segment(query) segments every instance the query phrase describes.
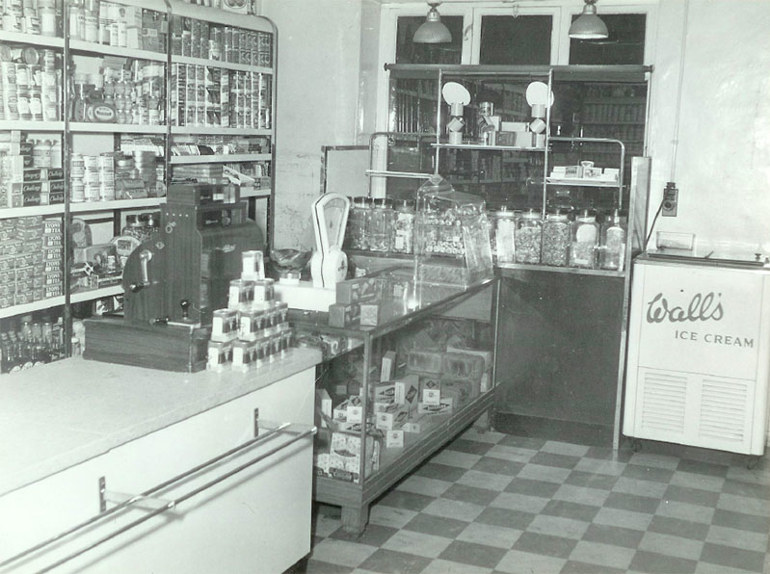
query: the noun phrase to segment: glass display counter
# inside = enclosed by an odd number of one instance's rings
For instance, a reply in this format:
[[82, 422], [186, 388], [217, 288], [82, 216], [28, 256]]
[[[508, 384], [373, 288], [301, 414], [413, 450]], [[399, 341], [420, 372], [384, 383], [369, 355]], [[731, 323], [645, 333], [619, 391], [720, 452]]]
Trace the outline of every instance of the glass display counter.
[[413, 267], [390, 268], [347, 284], [341, 299], [355, 301], [336, 305], [359, 306], [346, 315], [332, 306], [329, 312], [291, 310], [289, 318], [297, 332], [298, 344], [323, 347], [325, 361], [319, 367], [316, 402], [318, 434], [315, 452], [315, 501], [342, 507], [342, 525], [348, 533], [362, 533], [368, 523], [369, 507], [374, 500], [476, 420], [480, 419], [493, 405], [495, 381], [493, 351], [497, 334], [498, 279], [490, 275], [465, 287], [413, 281]]

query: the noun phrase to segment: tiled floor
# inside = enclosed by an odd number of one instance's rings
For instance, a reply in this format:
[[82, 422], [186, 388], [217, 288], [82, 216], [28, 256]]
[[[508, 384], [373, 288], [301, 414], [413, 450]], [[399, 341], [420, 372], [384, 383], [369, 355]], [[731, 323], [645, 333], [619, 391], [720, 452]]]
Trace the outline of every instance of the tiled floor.
[[342, 531], [338, 508], [320, 504], [316, 509], [312, 554], [294, 570], [309, 573], [487, 574], [492, 573], [693, 573], [697, 574], [770, 573], [768, 537], [770, 530], [770, 463], [763, 458], [750, 471], [743, 456], [645, 441], [642, 451], [634, 453], [624, 447], [614, 458], [610, 449], [506, 435], [494, 432], [480, 433], [470, 429], [371, 506], [370, 526], [358, 540]]

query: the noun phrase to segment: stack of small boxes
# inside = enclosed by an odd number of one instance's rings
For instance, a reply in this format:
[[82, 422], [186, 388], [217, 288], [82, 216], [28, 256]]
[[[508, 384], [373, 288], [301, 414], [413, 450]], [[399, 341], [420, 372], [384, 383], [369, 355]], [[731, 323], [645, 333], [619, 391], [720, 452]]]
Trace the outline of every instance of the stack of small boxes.
[[293, 344], [293, 331], [288, 322], [288, 304], [274, 300], [274, 280], [265, 278], [263, 252], [254, 250], [243, 252], [241, 278], [230, 281], [227, 309], [214, 310], [211, 335], [208, 346], [207, 368], [211, 370], [232, 370], [245, 371], [256, 368], [285, 356]]
[[62, 270], [63, 254], [62, 247], [63, 243], [62, 220], [58, 218], [45, 219], [41, 216], [30, 216], [0, 220], [0, 308], [30, 303], [34, 301], [63, 295], [63, 274]]
[[42, 167], [35, 164], [34, 143], [28, 140], [24, 132], [14, 130], [7, 133], [8, 137], [0, 142], [0, 207], [14, 208], [39, 205], [59, 204], [64, 202], [64, 189], [63, 170], [59, 167]]

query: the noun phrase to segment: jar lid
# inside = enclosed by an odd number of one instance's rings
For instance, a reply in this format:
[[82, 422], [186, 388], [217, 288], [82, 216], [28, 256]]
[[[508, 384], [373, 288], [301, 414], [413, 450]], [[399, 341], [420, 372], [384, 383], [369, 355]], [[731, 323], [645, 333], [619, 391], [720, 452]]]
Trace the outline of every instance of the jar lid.
[[521, 213], [523, 214], [520, 215], [524, 218], [530, 219], [539, 218], [541, 217], [541, 212], [539, 209], [531, 208]]

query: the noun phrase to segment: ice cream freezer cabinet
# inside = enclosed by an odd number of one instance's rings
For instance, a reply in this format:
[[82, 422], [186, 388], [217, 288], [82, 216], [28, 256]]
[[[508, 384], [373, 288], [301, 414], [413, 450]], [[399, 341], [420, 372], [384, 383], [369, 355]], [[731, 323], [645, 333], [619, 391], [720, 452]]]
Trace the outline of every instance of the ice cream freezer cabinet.
[[723, 264], [710, 260], [691, 258], [657, 258], [643, 254], [634, 262], [624, 409], [623, 434], [629, 438], [662, 441], [756, 456], [764, 454], [767, 437], [768, 411], [768, 378], [770, 371], [770, 269], [750, 262]]

